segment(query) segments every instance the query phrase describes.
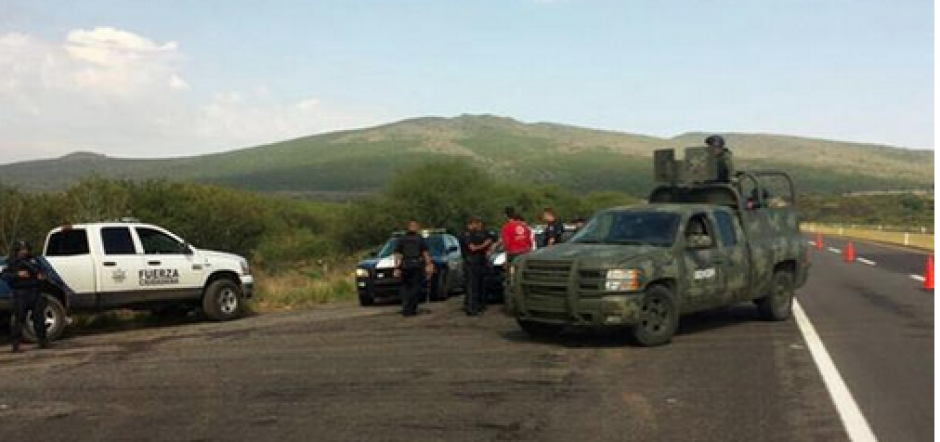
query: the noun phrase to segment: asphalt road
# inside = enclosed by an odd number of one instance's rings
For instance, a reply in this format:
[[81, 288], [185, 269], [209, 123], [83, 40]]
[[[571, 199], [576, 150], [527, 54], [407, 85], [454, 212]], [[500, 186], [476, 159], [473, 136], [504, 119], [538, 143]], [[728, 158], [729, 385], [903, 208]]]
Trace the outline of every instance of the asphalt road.
[[921, 289], [922, 281], [914, 279], [910, 275], [923, 275], [927, 254], [884, 245], [854, 242], [857, 257], [870, 262], [858, 261], [850, 264], [843, 261], [845, 241], [824, 237], [824, 250], [813, 254], [814, 267], [811, 280], [799, 298], [876, 436], [885, 441], [933, 440], [934, 418], [934, 292]]
[[[225, 324], [198, 323], [71, 337], [50, 350], [0, 355], [0, 440], [170, 440], [193, 441], [213, 440], [392, 441], [405, 440], [800, 441], [835, 441], [848, 439], [834, 403], [795, 322], [773, 323], [758, 321], [750, 304], [684, 318], [680, 332], [671, 345], [652, 349], [636, 348], [613, 335], [573, 334], [554, 341], [534, 341], [518, 330], [512, 321], [494, 310], [479, 319], [462, 316], [457, 299], [430, 305], [430, 312], [409, 320], [398, 317], [393, 306], [364, 309], [346, 304], [305, 312], [263, 315]], [[887, 267], [843, 263], [834, 252], [816, 252], [811, 280], [798, 296], [876, 435], [884, 441], [933, 439], [933, 294], [918, 290], [919, 283]]]

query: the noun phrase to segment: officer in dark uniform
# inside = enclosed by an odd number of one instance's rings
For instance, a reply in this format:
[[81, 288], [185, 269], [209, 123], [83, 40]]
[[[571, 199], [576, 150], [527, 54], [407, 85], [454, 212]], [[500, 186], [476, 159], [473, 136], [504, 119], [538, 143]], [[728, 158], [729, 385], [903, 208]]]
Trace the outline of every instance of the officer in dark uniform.
[[12, 290], [13, 311], [11, 325], [12, 352], [19, 352], [22, 339], [22, 330], [26, 322], [27, 316], [31, 316], [33, 325], [40, 348], [48, 347], [46, 336], [45, 316], [46, 302], [40, 291], [40, 284], [46, 277], [40, 265], [32, 255], [32, 249], [29, 243], [25, 241], [18, 241], [11, 251], [6, 267], [0, 275]]
[[401, 279], [402, 316], [407, 317], [416, 316], [421, 285], [426, 276], [429, 280], [434, 272], [434, 265], [425, 239], [419, 234], [420, 226], [417, 221], [411, 220], [408, 225], [408, 232], [397, 240], [394, 254], [395, 262], [395, 276]]
[[712, 135], [706, 138], [705, 143], [709, 149], [718, 159], [718, 177], [717, 182], [730, 182], [733, 175], [733, 168], [732, 153], [725, 145], [725, 140], [719, 135]]
[[553, 208], [549, 207], [544, 209], [543, 214], [543, 221], [546, 223], [544, 232], [542, 236], [540, 247], [549, 247], [563, 242], [563, 236], [565, 232], [564, 224], [558, 220], [557, 216]]
[[488, 253], [494, 242], [489, 231], [484, 230], [482, 220], [478, 217], [473, 217], [470, 221], [468, 230], [464, 236], [467, 250], [466, 263], [468, 286], [468, 292], [465, 298], [465, 311], [468, 316], [476, 316], [482, 313], [486, 308], [485, 278], [488, 271]]

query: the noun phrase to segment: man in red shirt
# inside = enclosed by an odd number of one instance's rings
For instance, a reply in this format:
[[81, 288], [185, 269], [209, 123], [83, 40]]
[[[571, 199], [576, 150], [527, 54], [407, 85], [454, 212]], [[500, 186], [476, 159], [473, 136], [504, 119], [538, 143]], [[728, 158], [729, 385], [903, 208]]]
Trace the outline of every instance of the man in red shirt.
[[532, 231], [528, 225], [522, 220], [520, 215], [516, 213], [515, 208], [508, 207], [504, 210], [508, 220], [501, 230], [501, 238], [507, 256], [506, 263], [507, 267], [517, 257], [531, 251], [534, 247]]

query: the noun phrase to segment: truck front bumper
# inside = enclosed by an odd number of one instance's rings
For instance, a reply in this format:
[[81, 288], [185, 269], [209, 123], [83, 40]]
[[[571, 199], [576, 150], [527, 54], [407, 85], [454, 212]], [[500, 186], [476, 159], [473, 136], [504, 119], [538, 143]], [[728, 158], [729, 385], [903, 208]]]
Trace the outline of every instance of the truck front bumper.
[[254, 281], [253, 276], [249, 275], [240, 275], [240, 281], [243, 293], [246, 299], [252, 298], [254, 294]]
[[641, 292], [619, 293], [604, 294], [598, 297], [542, 297], [530, 296], [524, 297], [512, 296], [512, 301], [507, 305], [511, 310], [511, 314], [518, 319], [528, 321], [591, 327], [613, 327], [634, 325], [639, 322]]

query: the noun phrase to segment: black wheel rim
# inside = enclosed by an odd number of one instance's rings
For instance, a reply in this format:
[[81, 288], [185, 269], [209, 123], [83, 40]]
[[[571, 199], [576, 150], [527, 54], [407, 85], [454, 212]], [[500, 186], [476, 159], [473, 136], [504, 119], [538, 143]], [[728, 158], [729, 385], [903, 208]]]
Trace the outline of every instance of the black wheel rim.
[[667, 330], [670, 319], [670, 308], [667, 301], [658, 295], [647, 299], [644, 303], [642, 308], [641, 325], [649, 334], [662, 334]]

